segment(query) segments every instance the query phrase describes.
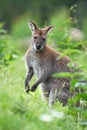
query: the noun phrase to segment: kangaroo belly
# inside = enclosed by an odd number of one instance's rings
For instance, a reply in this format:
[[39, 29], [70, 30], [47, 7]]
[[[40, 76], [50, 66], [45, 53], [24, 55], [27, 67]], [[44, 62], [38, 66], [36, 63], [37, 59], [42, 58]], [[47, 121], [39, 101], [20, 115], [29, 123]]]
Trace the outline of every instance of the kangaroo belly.
[[43, 82], [42, 89], [45, 97], [47, 98], [48, 95], [48, 99], [50, 103], [51, 101], [51, 105], [53, 101], [54, 103], [57, 99], [58, 100], [63, 103], [64, 106], [66, 104], [69, 97], [71, 97], [70, 88], [70, 79], [66, 78], [51, 78], [47, 79], [47, 80], [44, 84]]

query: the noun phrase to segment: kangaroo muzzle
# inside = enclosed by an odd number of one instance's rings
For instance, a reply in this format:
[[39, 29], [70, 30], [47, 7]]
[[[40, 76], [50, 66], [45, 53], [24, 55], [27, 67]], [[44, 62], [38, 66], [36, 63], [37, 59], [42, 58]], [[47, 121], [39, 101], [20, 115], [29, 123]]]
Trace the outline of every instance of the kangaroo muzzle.
[[36, 49], [39, 50], [43, 47], [39, 44], [36, 44]]

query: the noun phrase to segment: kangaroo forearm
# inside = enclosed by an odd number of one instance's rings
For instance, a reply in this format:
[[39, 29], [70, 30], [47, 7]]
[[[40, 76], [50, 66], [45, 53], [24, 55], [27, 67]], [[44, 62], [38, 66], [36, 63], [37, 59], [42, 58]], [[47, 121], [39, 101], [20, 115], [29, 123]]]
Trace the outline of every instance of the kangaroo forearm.
[[28, 84], [31, 79], [33, 75], [33, 72], [32, 74], [28, 74], [25, 79], [25, 86], [28, 86]]
[[33, 74], [33, 70], [34, 69], [30, 68], [27, 75], [25, 79], [25, 88], [27, 93], [29, 90], [29, 82], [31, 79], [34, 73]]
[[33, 91], [35, 91], [39, 84], [45, 81], [46, 79], [46, 77], [41, 77], [40, 80], [39, 78], [37, 82], [36, 80], [36, 83], [32, 86], [30, 90]]

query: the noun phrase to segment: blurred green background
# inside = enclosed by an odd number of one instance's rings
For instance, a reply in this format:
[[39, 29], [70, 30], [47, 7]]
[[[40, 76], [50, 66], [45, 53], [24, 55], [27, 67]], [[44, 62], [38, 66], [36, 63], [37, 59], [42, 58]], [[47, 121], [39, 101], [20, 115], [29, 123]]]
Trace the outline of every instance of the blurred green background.
[[[0, 21], [5, 23], [4, 28], [5, 28], [10, 32], [15, 28], [15, 24], [19, 22], [21, 24], [20, 27], [23, 23], [23, 22], [27, 20], [28, 22], [28, 19], [32, 19], [36, 21], [40, 26], [44, 25], [48, 23], [50, 23], [50, 21], [55, 15], [56, 13], [56, 17], [60, 10], [60, 14], [62, 17], [62, 13], [61, 10], [64, 9], [67, 11], [67, 15], [71, 15], [70, 16], [77, 19], [77, 23], [72, 23], [75, 25], [73, 26], [78, 26], [79, 28], [84, 30], [86, 31], [84, 26], [85, 26], [87, 19], [87, 13], [86, 15], [87, 10], [86, 5], [87, 5], [87, 1], [83, 0], [66, 0], [62, 1], [60, 0], [56, 0], [52, 1], [48, 0], [41, 1], [41, 0], [36, 1], [36, 0], [18, 0], [2, 0], [4, 1], [0, 1]], [[76, 11], [75, 9], [68, 14], [70, 9], [72, 5], [77, 5]]]
[[[26, 51], [26, 49], [27, 43], [31, 34], [31, 33], [28, 27], [28, 20], [31, 19], [37, 23], [39, 25], [37, 26], [43, 27], [47, 25], [55, 25], [54, 34], [50, 36], [52, 38], [48, 38], [54, 40], [55, 43], [61, 42], [67, 39], [68, 37], [68, 41], [70, 39], [69, 36], [69, 30], [72, 26], [73, 27], [77, 29], [80, 29], [81, 33], [85, 33], [83, 34], [86, 40], [87, 34], [87, 23], [86, 25], [87, 19], [87, 11], [86, 4], [87, 6], [87, 1], [83, 0], [66, 0], [62, 1], [60, 0], [56, 0], [52, 1], [48, 0], [41, 1], [41, 0], [36, 1], [36, 0], [15, 0], [2, 0], [4, 1], [0, 1], [0, 22], [3, 23], [3, 29], [6, 29], [9, 34], [16, 40], [20, 40], [19, 45], [20, 49], [25, 48]], [[85, 39], [83, 37], [83, 35], [81, 40]], [[79, 41], [77, 40], [72, 40], [75, 41]], [[25, 41], [25, 45], [24, 47], [24, 43]], [[62, 47], [65, 46], [64, 44]], [[76, 38], [71, 38], [74, 39]], [[16, 44], [18, 43], [13, 43]], [[63, 44], [62, 42], [61, 44]], [[22, 45], [23, 43], [23, 47]]]
[[70, 7], [76, 4], [78, 6], [76, 12], [74, 13], [75, 10], [72, 11], [70, 15], [77, 18], [79, 22], [78, 23], [80, 28], [83, 28], [84, 25], [83, 24], [87, 17], [87, 13], [86, 15], [87, 10], [86, 5], [87, 5], [87, 1], [85, 0], [66, 0], [62, 1], [60, 0], [56, 0], [52, 1], [48, 0], [40, 1], [42, 0], [35, 1], [37, 0], [25, 0], [27, 1], [23, 0], [2, 0], [4, 1], [0, 1], [0, 21], [6, 22], [5, 23], [5, 28], [9, 30], [10, 32], [11, 30], [13, 25], [16, 21], [20, 21], [20, 17], [22, 17], [24, 20], [26, 16], [28, 18], [32, 19], [31, 18], [39, 22], [40, 25], [43, 25], [49, 22], [52, 17], [53, 16], [59, 12], [59, 10], [62, 10], [62, 8], [66, 8], [66, 10], [70, 9]]
[[[84, 90], [83, 94], [79, 94], [74, 98], [69, 100], [67, 106], [63, 107], [61, 103], [54, 104], [53, 108], [49, 108], [48, 104], [42, 99], [41, 95], [41, 91], [40, 86], [36, 92], [27, 94], [24, 91], [24, 81], [26, 73], [24, 61], [24, 54], [28, 48], [31, 35], [30, 30], [28, 26], [28, 20], [31, 19], [36, 22], [39, 27], [43, 27], [49, 25], [54, 25], [55, 29], [48, 35], [48, 44], [55, 48], [57, 51], [61, 51], [62, 55], [68, 55], [77, 65], [77, 69], [81, 69], [81, 73], [77, 74], [80, 76], [80, 80], [87, 80], [87, 12], [87, 0], [52, 0], [54, 1], [48, 0], [1, 0], [0, 3], [0, 130], [32, 130], [30, 129], [37, 130], [87, 130], [87, 84], [79, 84], [79, 80], [75, 79], [73, 75], [71, 75], [72, 79], [71, 84], [71, 89], [77, 88], [83, 88]], [[79, 99], [81, 103], [79, 107], [73, 106]], [[30, 81], [30, 86], [35, 83], [36, 79], [35, 77]], [[63, 75], [67, 78], [67, 73]]]
[[[26, 44], [28, 40], [29, 42], [29, 37], [31, 34], [31, 33], [28, 27], [28, 20], [31, 19], [34, 21], [39, 25], [37, 26], [43, 27], [47, 25], [55, 25], [54, 33], [51, 37], [50, 39], [54, 40], [55, 43], [61, 42], [67, 39], [65, 38], [67, 37], [69, 41], [69, 29], [72, 27], [78, 29], [80, 29], [81, 33], [85, 33], [83, 34], [86, 40], [87, 34], [87, 23], [86, 25], [87, 19], [87, 11], [86, 4], [87, 6], [87, 1], [83, 0], [62, 0], [56, 0], [52, 1], [48, 0], [41, 1], [41, 0], [36, 1], [36, 0], [15, 0], [2, 0], [4, 1], [0, 1], [0, 22], [3, 23], [3, 29], [6, 29], [9, 34], [16, 40], [20, 40], [21, 43], [19, 44], [20, 48], [22, 48], [22, 44], [25, 42]], [[27, 44], [24, 45], [25, 49], [26, 49]], [[83, 37], [83, 35], [81, 40], [85, 39]], [[72, 40], [75, 41], [79, 41], [77, 40]], [[76, 38], [71, 38], [74, 39]], [[80, 42], [80, 37], [79, 40]], [[74, 35], [76, 35], [75, 33]], [[78, 39], [77, 37], [76, 39]], [[22, 38], [22, 42], [21, 40]], [[24, 38], [24, 41], [23, 40]]]

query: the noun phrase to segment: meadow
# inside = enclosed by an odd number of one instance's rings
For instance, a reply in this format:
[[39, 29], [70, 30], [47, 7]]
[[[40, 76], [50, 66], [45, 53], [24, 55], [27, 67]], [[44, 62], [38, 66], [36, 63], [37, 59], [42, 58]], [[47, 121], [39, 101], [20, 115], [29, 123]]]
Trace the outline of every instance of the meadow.
[[[28, 95], [25, 91], [24, 86], [24, 81], [26, 73], [25, 65], [24, 60], [24, 55], [27, 49], [28, 49], [27, 40], [29, 38], [24, 38], [25, 34], [30, 36], [31, 34], [27, 30], [28, 26], [24, 26], [25, 31], [23, 31], [21, 27], [24, 27], [21, 25], [27, 25], [27, 22], [22, 20], [21, 18], [20, 23], [21, 24], [17, 23], [13, 27], [13, 32], [9, 36], [6, 31], [2, 29], [3, 24], [0, 24], [0, 78], [0, 130], [32, 130], [30, 129], [37, 130], [86, 130], [87, 128], [87, 86], [84, 84], [80, 84], [78, 80], [74, 79], [74, 76], [79, 75], [80, 79], [87, 80], [87, 42], [86, 40], [73, 42], [72, 41], [66, 31], [67, 27], [71, 26], [70, 25], [70, 24], [65, 22], [61, 24], [61, 21], [65, 21], [65, 13], [61, 18], [58, 14], [58, 17], [60, 17], [59, 21], [57, 23], [57, 19], [56, 15], [53, 19], [50, 20], [50, 24], [56, 24], [60, 25], [60, 27], [55, 29], [48, 37], [48, 45], [52, 42], [55, 44], [51, 44], [56, 50], [61, 51], [63, 55], [68, 55], [77, 64], [77, 68], [80, 68], [82, 71], [82, 73], [74, 73], [74, 75], [71, 75], [72, 79], [71, 83], [71, 87], [72, 89], [76, 87], [84, 89], [84, 93], [80, 94], [79, 94], [74, 98], [69, 100], [68, 104], [64, 107], [63, 107], [61, 103], [57, 102], [51, 107], [49, 107], [48, 103], [43, 99], [41, 90], [40, 85], [35, 93], [31, 92]], [[74, 106], [73, 104], [74, 104], [79, 100], [81, 100], [81, 103], [79, 107]], [[36, 78], [35, 76], [30, 83], [30, 87], [35, 82]], [[62, 75], [63, 76], [67, 77], [67, 73]]]
[[[52, 129], [59, 130], [57, 129], [62, 130], [66, 129], [69, 130], [80, 130], [84, 129], [85, 130], [87, 129], [86, 124], [87, 113], [86, 108], [79, 107], [79, 108], [73, 107], [75, 108], [69, 107], [69, 105], [62, 107], [62, 104], [58, 102], [52, 107], [54, 108], [50, 108], [47, 103], [42, 97], [41, 95], [41, 91], [40, 87], [36, 92], [27, 94], [24, 90], [24, 85], [25, 69], [24, 64], [23, 57], [20, 56], [13, 64], [7, 67], [5, 67], [1, 66], [0, 69], [1, 73], [0, 74], [0, 84], [1, 88], [0, 93], [0, 130], [32, 130], [30, 129], [37, 130], [54, 130]], [[32, 85], [35, 80], [35, 78], [32, 79], [31, 83]]]

